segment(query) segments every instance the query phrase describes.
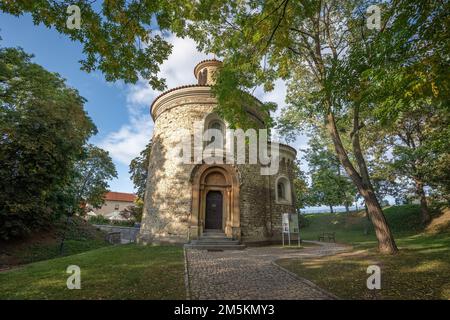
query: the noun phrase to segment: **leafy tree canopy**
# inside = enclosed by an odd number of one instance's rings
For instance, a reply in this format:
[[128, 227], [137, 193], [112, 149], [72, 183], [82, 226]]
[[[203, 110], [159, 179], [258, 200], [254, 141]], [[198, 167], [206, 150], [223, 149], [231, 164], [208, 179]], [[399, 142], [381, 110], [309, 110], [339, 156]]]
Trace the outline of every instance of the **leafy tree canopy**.
[[84, 147], [84, 151], [81, 159], [76, 162], [74, 168], [74, 178], [71, 187], [73, 190], [74, 199], [76, 204], [83, 203], [91, 205], [96, 208], [99, 208], [104, 202], [104, 196], [108, 189], [108, 181], [118, 176], [113, 162], [107, 151], [90, 144]]
[[82, 147], [90, 136], [96, 132], [96, 127], [83, 109], [84, 100], [75, 89], [68, 87], [59, 75], [48, 71], [31, 61], [31, 57], [20, 49], [10, 48], [0, 48], [0, 157], [1, 161], [0, 172], [0, 237], [5, 238], [24, 235], [31, 231], [48, 225], [54, 218], [63, 213], [67, 198], [65, 187], [71, 182], [74, 163], [79, 159], [83, 151]]
[[308, 191], [310, 205], [326, 205], [331, 207], [341, 205], [348, 207], [355, 201], [357, 191], [345, 173], [335, 153], [330, 150], [330, 144], [327, 140], [325, 135], [316, 129], [311, 136], [309, 142], [309, 146], [305, 153], [304, 158], [308, 164], [311, 181], [310, 187]]
[[131, 175], [131, 179], [133, 182], [134, 186], [137, 191], [136, 193], [139, 199], [143, 200], [144, 198], [147, 181], [149, 167], [150, 155], [152, 146], [152, 142], [150, 141], [137, 157], [133, 159], [130, 163], [129, 168], [129, 172]]
[[[178, 15], [177, 1], [135, 1], [113, 0], [104, 1], [100, 4], [90, 0], [36, 1], [18, 0], [20, 1], [0, 1], [0, 10], [18, 16], [27, 13], [31, 14], [35, 24], [43, 24], [48, 27], [53, 27], [59, 32], [68, 36], [71, 40], [78, 41], [83, 44], [84, 58], [80, 61], [82, 69], [88, 72], [100, 70], [108, 81], [123, 80], [127, 82], [136, 82], [139, 78], [148, 79], [154, 89], [163, 89], [165, 85], [164, 80], [159, 78], [157, 74], [161, 63], [167, 58], [171, 51], [171, 46], [164, 38], [161, 32], [169, 28], [174, 31], [179, 30], [186, 24], [183, 15]], [[81, 24], [79, 29], [67, 27], [67, 20], [70, 15], [66, 9], [72, 5], [77, 5], [80, 9]]]

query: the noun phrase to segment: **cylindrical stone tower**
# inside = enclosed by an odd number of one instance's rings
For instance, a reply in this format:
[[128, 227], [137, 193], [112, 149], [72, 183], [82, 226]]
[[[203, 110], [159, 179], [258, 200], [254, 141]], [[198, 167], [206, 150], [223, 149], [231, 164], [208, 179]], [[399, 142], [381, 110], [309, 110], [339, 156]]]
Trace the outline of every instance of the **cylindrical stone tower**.
[[[199, 238], [207, 230], [219, 230], [228, 238], [246, 242], [258, 242], [280, 238], [281, 212], [295, 212], [293, 186], [292, 165], [297, 153], [293, 148], [280, 144], [279, 170], [273, 175], [261, 175], [261, 164], [238, 164], [212, 163], [195, 159], [195, 130], [200, 122], [202, 130], [211, 129], [227, 132], [228, 125], [214, 112], [217, 102], [212, 94], [211, 87], [214, 83], [216, 74], [220, 71], [221, 62], [214, 59], [200, 62], [193, 70], [198, 83], [170, 89], [156, 98], [151, 106], [151, 115], [154, 121], [154, 127], [142, 223], [138, 240], [143, 243], [156, 242], [166, 242], [185, 243]], [[181, 142], [190, 139], [193, 145], [191, 161], [180, 162], [176, 154]], [[253, 106], [247, 106], [248, 114], [258, 123], [260, 128], [264, 128], [264, 115], [259, 107], [261, 103], [255, 97]]]

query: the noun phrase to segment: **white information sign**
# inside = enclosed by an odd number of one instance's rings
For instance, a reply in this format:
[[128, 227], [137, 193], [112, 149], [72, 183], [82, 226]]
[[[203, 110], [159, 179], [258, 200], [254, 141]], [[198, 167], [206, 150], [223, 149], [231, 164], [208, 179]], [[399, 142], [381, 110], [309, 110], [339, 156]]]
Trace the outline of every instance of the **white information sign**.
[[300, 246], [301, 242], [299, 227], [298, 214], [283, 213], [282, 216], [282, 239], [283, 247], [285, 244], [285, 236], [286, 234], [288, 239], [288, 243], [289, 247], [291, 245], [291, 241], [292, 235], [297, 235], [298, 246]]

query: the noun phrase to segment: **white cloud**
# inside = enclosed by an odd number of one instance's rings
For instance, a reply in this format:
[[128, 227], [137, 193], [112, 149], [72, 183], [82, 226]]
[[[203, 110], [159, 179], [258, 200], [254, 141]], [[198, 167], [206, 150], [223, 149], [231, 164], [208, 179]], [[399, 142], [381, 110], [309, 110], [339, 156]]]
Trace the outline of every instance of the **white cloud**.
[[[202, 60], [207, 59], [211, 57], [198, 51], [193, 40], [186, 38], [179, 38], [172, 35], [166, 39], [174, 46], [172, 52], [168, 59], [163, 64], [159, 74], [161, 77], [166, 79], [167, 89], [188, 84], [192, 84], [196, 82], [193, 72], [195, 65]], [[161, 93], [161, 92], [153, 90], [145, 80], [141, 80], [135, 85], [130, 86], [130, 91], [127, 97], [127, 101], [132, 104], [143, 104], [150, 105], [155, 97]]]
[[[280, 117], [281, 111], [286, 105], [286, 99], [287, 87], [285, 81], [279, 78], [274, 84], [274, 89], [269, 92], [264, 92], [263, 87], [258, 87], [253, 94], [262, 101], [267, 102], [275, 102], [278, 107], [272, 115], [275, 119]], [[302, 155], [300, 149], [306, 149], [308, 142], [308, 137], [302, 134], [299, 134], [295, 141], [288, 143], [297, 150], [297, 157], [301, 159]], [[285, 138], [279, 135], [274, 128], [274, 136], [279, 139], [280, 142], [286, 143]]]
[[[143, 150], [151, 137], [153, 128], [153, 122], [150, 116], [149, 107], [153, 101], [161, 92], [152, 89], [146, 80], [142, 79], [135, 84], [126, 86], [126, 107], [128, 111], [128, 122], [124, 124], [116, 131], [112, 132], [105, 137], [99, 144], [103, 148], [109, 151], [113, 160], [126, 165]], [[178, 38], [172, 35], [166, 39], [173, 45], [172, 53], [161, 67], [160, 76], [166, 79], [168, 88], [171, 88], [182, 85], [195, 83], [195, 78], [193, 74], [193, 67], [200, 61], [209, 57], [197, 51], [194, 41], [187, 39]], [[119, 177], [120, 180], [125, 177]]]
[[157, 92], [150, 87], [148, 83], [144, 80], [139, 80], [137, 83], [128, 87], [127, 98], [127, 105], [150, 105]]
[[150, 140], [153, 124], [148, 117], [139, 121], [133, 118], [130, 123], [124, 125], [117, 131], [110, 133], [104, 140], [100, 142], [100, 146], [104, 149], [109, 151], [113, 159], [126, 165], [143, 150], [145, 146]]
[[173, 52], [161, 67], [161, 72], [164, 78], [166, 78], [168, 87], [170, 88], [181, 85], [195, 83], [196, 81], [193, 72], [195, 65], [202, 60], [212, 58], [210, 55], [207, 55], [198, 51], [196, 47], [195, 42], [190, 39], [184, 39], [171, 36], [168, 41], [173, 44]]
[[286, 84], [284, 80], [278, 79], [280, 80], [275, 81], [273, 90], [269, 92], [264, 92], [264, 90], [260, 87], [257, 88], [254, 93], [255, 96], [262, 101], [267, 102], [273, 102], [277, 103], [278, 107], [276, 111], [274, 112], [273, 117], [279, 117], [281, 109], [286, 106], [285, 105], [286, 93], [287, 89]]

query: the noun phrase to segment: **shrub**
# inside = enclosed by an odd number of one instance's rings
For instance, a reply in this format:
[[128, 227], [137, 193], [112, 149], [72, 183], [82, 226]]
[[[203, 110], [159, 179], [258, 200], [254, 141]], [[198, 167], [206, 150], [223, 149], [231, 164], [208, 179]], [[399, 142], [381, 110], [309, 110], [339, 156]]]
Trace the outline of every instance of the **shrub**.
[[75, 205], [66, 192], [66, 187], [72, 178], [74, 164], [80, 157], [83, 145], [96, 130], [94, 125], [83, 109], [84, 100], [75, 89], [68, 87], [59, 75], [48, 71], [31, 61], [31, 57], [20, 49], [10, 48], [0, 48], [0, 136], [0, 238], [7, 239], [24, 236], [32, 232], [49, 226], [60, 216], [70, 211]]

